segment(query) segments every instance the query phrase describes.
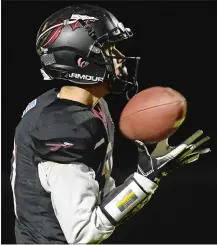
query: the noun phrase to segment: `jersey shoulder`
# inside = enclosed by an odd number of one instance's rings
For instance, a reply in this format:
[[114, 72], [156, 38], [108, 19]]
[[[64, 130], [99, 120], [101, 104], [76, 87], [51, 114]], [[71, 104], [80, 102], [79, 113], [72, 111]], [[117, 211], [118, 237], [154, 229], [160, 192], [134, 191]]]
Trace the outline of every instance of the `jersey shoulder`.
[[62, 99], [57, 99], [43, 109], [37, 122], [35, 130], [32, 133], [33, 137], [40, 141], [47, 141], [55, 139], [70, 140], [76, 141], [77, 144], [81, 144], [90, 147], [94, 144], [103, 132], [104, 130], [101, 120], [95, 117], [88, 106], [85, 105], [78, 102]]

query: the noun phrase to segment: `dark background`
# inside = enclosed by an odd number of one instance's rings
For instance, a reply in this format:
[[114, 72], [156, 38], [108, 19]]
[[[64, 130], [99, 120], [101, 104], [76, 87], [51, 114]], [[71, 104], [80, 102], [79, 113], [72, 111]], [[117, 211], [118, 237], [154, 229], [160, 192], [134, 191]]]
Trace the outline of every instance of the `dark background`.
[[[133, 2], [106, 2], [90, 3], [102, 6], [113, 12], [124, 25], [131, 28], [135, 35], [131, 40], [124, 42], [117, 46], [125, 55], [142, 57], [139, 72], [139, 79], [140, 89], [158, 85], [171, 87], [183, 93], [188, 101], [188, 115], [185, 122], [171, 140], [172, 143], [179, 143], [198, 129], [203, 129], [206, 135], [211, 136], [210, 145], [213, 153], [201, 157], [198, 162], [177, 171], [162, 181], [158, 190], [147, 206], [129, 221], [117, 228], [113, 235], [105, 243], [217, 243], [216, 225], [217, 215], [217, 165], [214, 155], [215, 151], [214, 138], [215, 134], [217, 63], [217, 2]], [[40, 63], [35, 51], [35, 42], [37, 30], [45, 19], [54, 12], [75, 2], [51, 2], [19, 2], [15, 3], [9, 2], [3, 4], [2, 9], [2, 163], [2, 243], [15, 243], [13, 232], [14, 220], [12, 195], [9, 182], [10, 162], [13, 146], [14, 130], [27, 103], [40, 94], [57, 85], [53, 82], [43, 81], [40, 72]], [[116, 135], [114, 158], [114, 175], [119, 184], [135, 167], [135, 148], [133, 144], [122, 137], [117, 128]], [[114, 120], [117, 126], [120, 113], [126, 102], [124, 96], [109, 96], [107, 100]]]

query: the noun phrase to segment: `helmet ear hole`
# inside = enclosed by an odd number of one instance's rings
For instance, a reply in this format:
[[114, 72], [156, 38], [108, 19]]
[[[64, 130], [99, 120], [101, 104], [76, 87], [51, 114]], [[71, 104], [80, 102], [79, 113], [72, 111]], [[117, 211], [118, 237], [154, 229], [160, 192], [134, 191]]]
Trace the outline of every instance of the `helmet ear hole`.
[[76, 63], [78, 67], [83, 68], [89, 65], [89, 62], [84, 60], [84, 58], [80, 56], [76, 56], [75, 59], [75, 63]]

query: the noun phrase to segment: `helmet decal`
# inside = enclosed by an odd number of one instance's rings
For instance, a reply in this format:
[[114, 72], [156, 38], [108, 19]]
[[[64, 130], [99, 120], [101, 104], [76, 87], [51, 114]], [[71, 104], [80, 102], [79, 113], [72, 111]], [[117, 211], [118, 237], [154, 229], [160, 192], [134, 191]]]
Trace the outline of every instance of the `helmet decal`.
[[[48, 26], [48, 23], [46, 23], [42, 29], [40, 36], [38, 38], [37, 42], [39, 42], [40, 38], [42, 38], [48, 31], [52, 30], [51, 38], [53, 35], [57, 31], [59, 34], [61, 30], [66, 24], [69, 24], [72, 28], [73, 31], [77, 29], [78, 28], [82, 27], [79, 21], [79, 20], [83, 20], [85, 24], [90, 24], [95, 22], [99, 20], [99, 19], [85, 15], [72, 14], [70, 20], [59, 20], [52, 24], [52, 26], [49, 26], [49, 28], [47, 28]], [[53, 42], [52, 43], [57, 39], [55, 38]], [[51, 45], [50, 43], [49, 47]], [[50, 34], [49, 37], [50, 39]], [[57, 36], [58, 38], [58, 35]]]
[[73, 31], [78, 28], [82, 27], [79, 21], [77, 20], [83, 20], [85, 23], [86, 24], [94, 23], [95, 22], [99, 20], [100, 19], [94, 18], [96, 17], [91, 17], [86, 15], [72, 14], [71, 18], [70, 19], [71, 26]]
[[78, 66], [82, 68], [83, 68], [89, 65], [89, 62], [88, 62], [84, 60], [82, 59], [84, 58], [79, 58], [77, 62]]
[[48, 26], [48, 23], [45, 24], [42, 30], [42, 32], [38, 39], [38, 43], [40, 40], [42, 46], [45, 48], [46, 48], [52, 45], [58, 37], [63, 27], [62, 23], [64, 22], [60, 19], [57, 20], [57, 21], [52, 24], [52, 26]]

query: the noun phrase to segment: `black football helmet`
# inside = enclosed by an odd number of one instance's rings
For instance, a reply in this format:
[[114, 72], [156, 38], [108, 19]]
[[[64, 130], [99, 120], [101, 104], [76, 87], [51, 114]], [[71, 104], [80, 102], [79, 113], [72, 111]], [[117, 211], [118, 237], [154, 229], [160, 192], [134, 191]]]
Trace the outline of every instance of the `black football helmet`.
[[82, 5], [76, 5], [67, 7], [53, 14], [47, 18], [40, 28], [37, 34], [36, 47], [37, 52], [40, 57], [42, 66], [41, 72], [45, 80], [57, 79], [66, 80], [78, 84], [94, 84], [108, 81], [111, 88], [111, 92], [116, 93], [122, 92], [126, 89], [127, 85], [131, 85], [130, 89], [134, 88], [138, 89], [137, 77], [138, 67], [140, 57], [124, 57], [125, 60], [130, 59], [136, 59], [135, 75], [131, 81], [127, 81], [127, 70], [125, 66], [120, 67], [120, 76], [116, 76], [113, 59], [123, 59], [123, 56], [112, 54], [108, 47], [120, 41], [130, 38], [134, 35], [129, 28], [125, 28], [123, 24], [110, 12], [102, 8], [95, 6], [84, 4]]

